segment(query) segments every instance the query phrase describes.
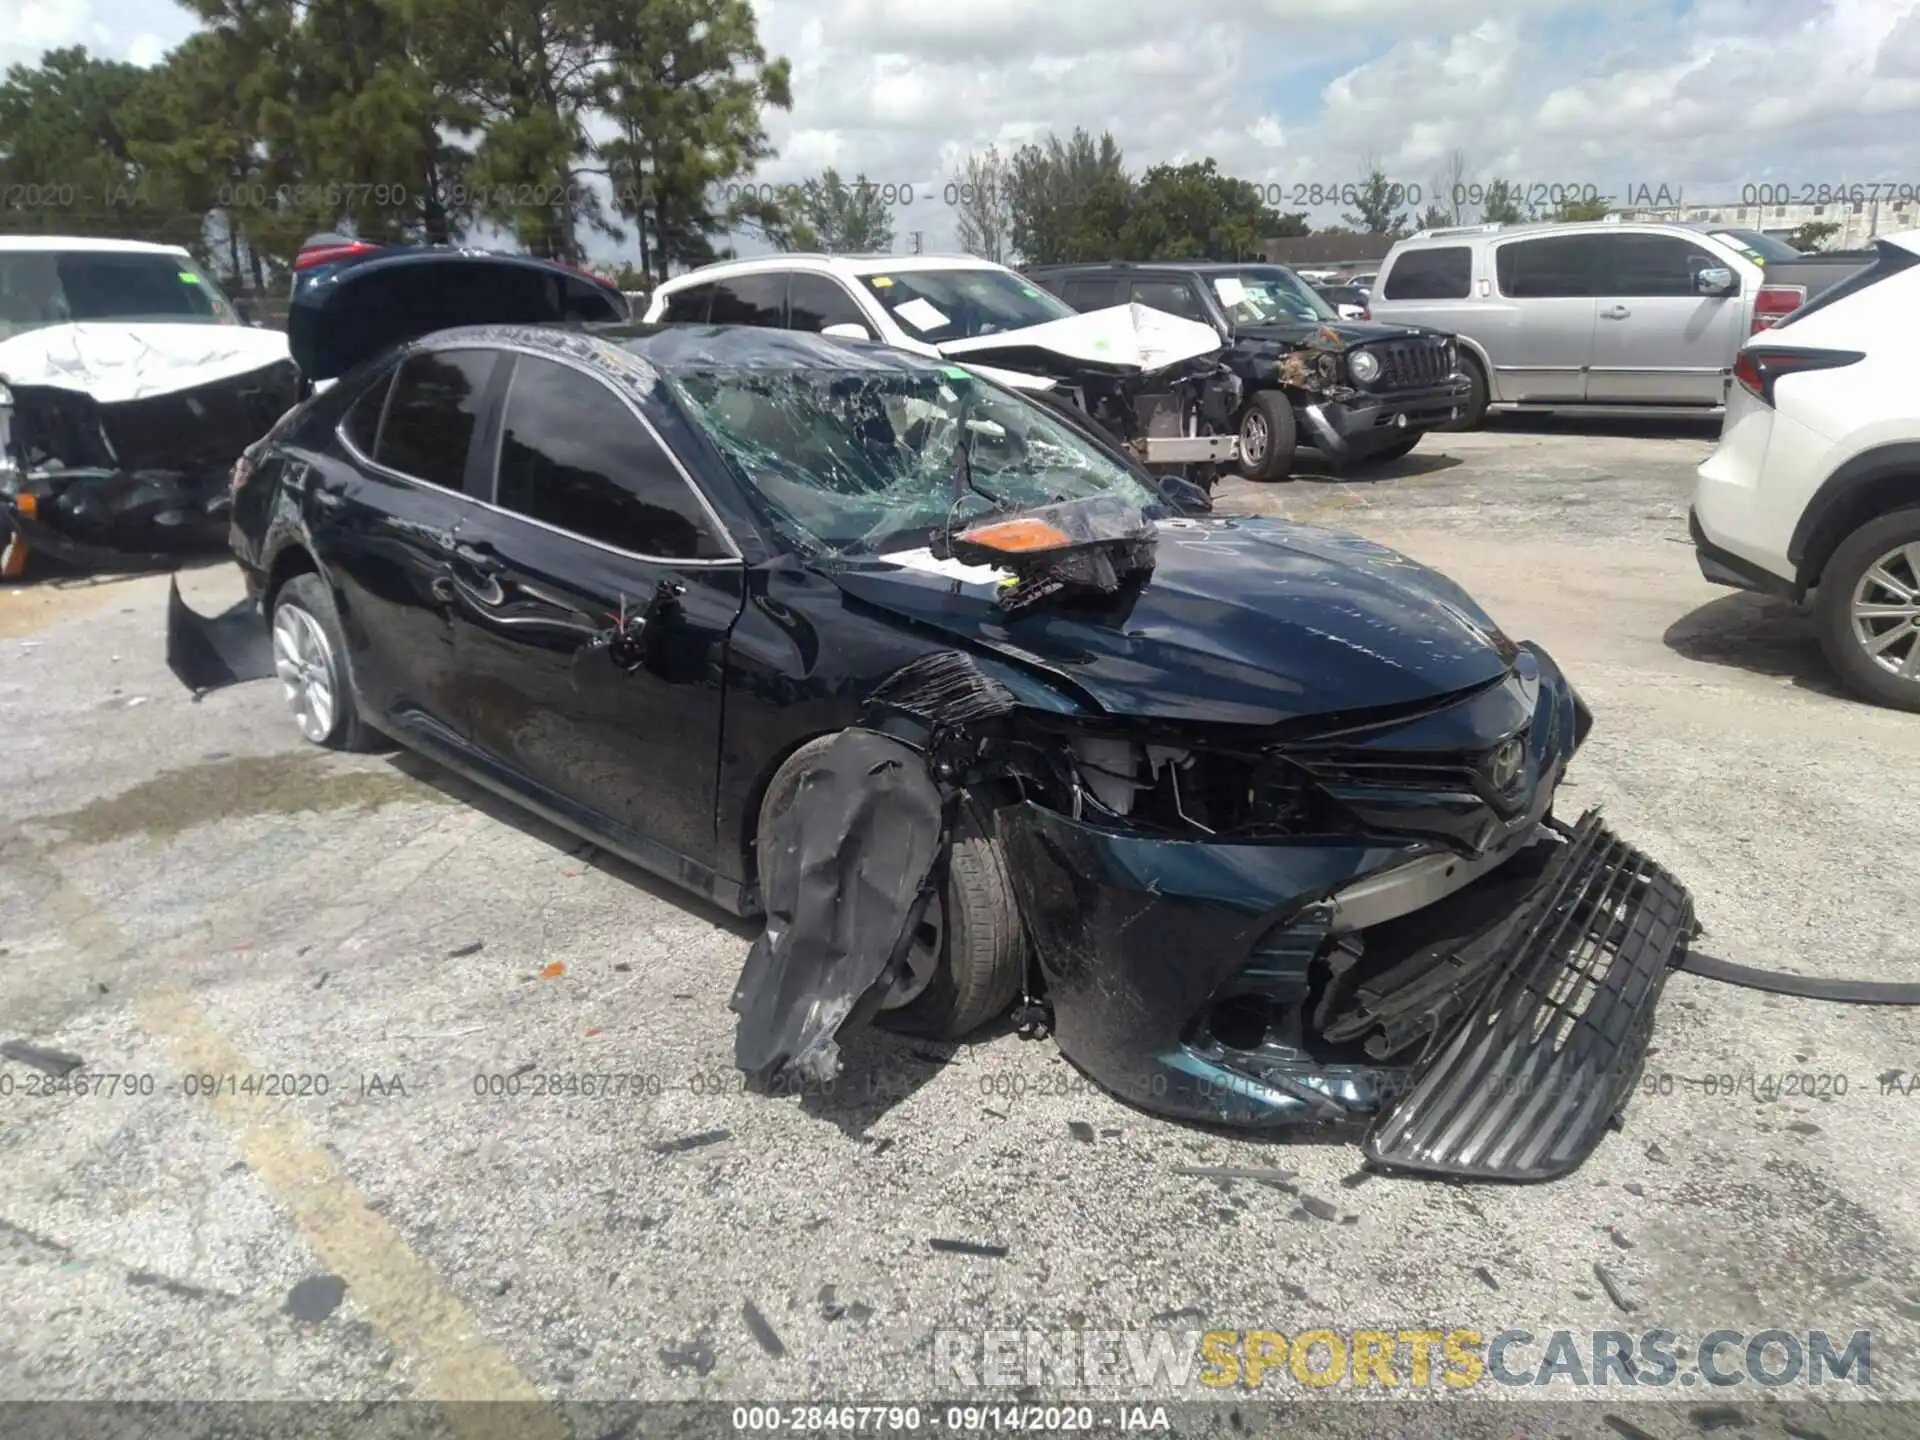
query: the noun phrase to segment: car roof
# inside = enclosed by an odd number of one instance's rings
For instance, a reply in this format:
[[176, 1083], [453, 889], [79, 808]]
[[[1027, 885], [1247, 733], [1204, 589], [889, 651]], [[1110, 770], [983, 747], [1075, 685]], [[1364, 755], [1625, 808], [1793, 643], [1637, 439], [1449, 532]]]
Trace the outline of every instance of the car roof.
[[181, 246], [112, 238], [30, 234], [26, 235], [0, 235], [0, 253], [59, 251], [109, 253], [133, 253], [163, 255], [175, 258], [188, 256], [189, 252]]
[[781, 252], [770, 255], [718, 261], [660, 283], [655, 293], [673, 292], [695, 284], [772, 271], [798, 270], [857, 277], [943, 270], [978, 270], [1005, 271], [1007, 267], [981, 257], [964, 254], [931, 255], [857, 254], [830, 254], [822, 252]]
[[1140, 262], [1129, 261], [1077, 262], [1030, 267], [1026, 273], [1036, 275], [1091, 271], [1101, 271], [1205, 273], [1238, 273], [1267, 270], [1292, 272], [1290, 267], [1269, 261], [1224, 262], [1200, 260], [1173, 260]]

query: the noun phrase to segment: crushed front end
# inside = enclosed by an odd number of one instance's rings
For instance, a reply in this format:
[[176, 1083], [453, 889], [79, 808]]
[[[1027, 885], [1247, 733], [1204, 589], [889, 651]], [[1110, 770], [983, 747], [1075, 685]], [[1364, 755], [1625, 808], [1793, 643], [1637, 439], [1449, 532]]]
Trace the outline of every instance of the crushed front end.
[[1589, 816], [1569, 828], [1552, 816], [1556, 788], [1591, 719], [1546, 653], [1520, 646], [1507, 679], [1416, 716], [1330, 736], [1063, 734], [1054, 788], [999, 812], [998, 829], [1046, 985], [1061, 1051], [1115, 1094], [1157, 1113], [1253, 1127], [1372, 1121], [1366, 1152], [1380, 1167], [1475, 1178], [1541, 1180], [1569, 1172], [1592, 1150], [1635, 1086], [1663, 980], [1693, 934], [1691, 899], [1677, 881]]
[[11, 579], [23, 570], [29, 552], [91, 568], [148, 568], [194, 551], [219, 549], [226, 541], [231, 502], [229, 481], [234, 461], [297, 399], [297, 377], [291, 362], [280, 362], [247, 374], [176, 391], [104, 403], [82, 389], [0, 381], [0, 545], [6, 547], [0, 569]]
[[1251, 330], [1236, 337], [1235, 362], [1252, 387], [1279, 385], [1293, 399], [1300, 422], [1300, 440], [1336, 460], [1361, 460], [1400, 441], [1457, 420], [1472, 391], [1470, 381], [1460, 366], [1456, 340], [1446, 335], [1414, 329], [1380, 338], [1356, 338], [1351, 332], [1382, 328], [1363, 325], [1327, 325], [1303, 337]]

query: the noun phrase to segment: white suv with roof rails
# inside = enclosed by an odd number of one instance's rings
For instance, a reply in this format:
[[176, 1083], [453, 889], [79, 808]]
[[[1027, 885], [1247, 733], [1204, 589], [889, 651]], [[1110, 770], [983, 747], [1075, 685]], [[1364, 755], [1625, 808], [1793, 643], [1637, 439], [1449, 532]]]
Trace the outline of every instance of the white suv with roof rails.
[[[650, 322], [732, 324], [811, 331], [844, 338], [873, 341], [937, 358], [946, 344], [1072, 318], [1078, 313], [1029, 279], [997, 263], [971, 256], [779, 254], [712, 264], [660, 284], [644, 317]], [[1049, 389], [1051, 380], [968, 363], [970, 368], [1014, 389]]]
[[1533, 411], [1591, 415], [1717, 415], [1723, 407], [1728, 373], [1743, 340], [1797, 308], [1808, 296], [1804, 286], [1767, 284], [1767, 264], [1751, 247], [1726, 235], [1672, 223], [1596, 222], [1451, 226], [1421, 232], [1393, 245], [1370, 294], [1369, 309], [1374, 321], [1431, 327], [1456, 334], [1474, 391], [1456, 428], [1471, 428], [1487, 412]]
[[1850, 691], [1882, 705], [1920, 712], [1920, 403], [1915, 389], [1920, 353], [1920, 230], [1880, 238], [1875, 263], [1824, 292], [1778, 325], [1746, 342], [1737, 356], [1720, 443], [1699, 469], [1691, 516], [1691, 531], [1702, 572], [1711, 581], [1801, 600], [1812, 590], [1822, 649]]

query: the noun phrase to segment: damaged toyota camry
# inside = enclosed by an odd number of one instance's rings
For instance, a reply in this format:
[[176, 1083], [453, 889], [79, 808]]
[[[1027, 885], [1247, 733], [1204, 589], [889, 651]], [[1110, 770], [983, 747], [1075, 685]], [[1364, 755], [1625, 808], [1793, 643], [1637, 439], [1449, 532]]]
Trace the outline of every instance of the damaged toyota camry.
[[[324, 313], [292, 333], [310, 379], [338, 377], [257, 445], [235, 505], [234, 547], [273, 639], [273, 670], [307, 739], [351, 748], [393, 738], [738, 914], [766, 917], [735, 990], [737, 1064], [762, 1087], [834, 1075], [847, 1027], [868, 1022], [945, 1038], [971, 1033], [1017, 1004], [1048, 1021], [1064, 1055], [1120, 1098], [1165, 1115], [1265, 1129], [1329, 1122], [1366, 1124], [1365, 1150], [1378, 1166], [1441, 1175], [1544, 1180], [1579, 1165], [1633, 1092], [1664, 979], [1696, 931], [1687, 890], [1590, 813], [1569, 821], [1554, 803], [1592, 717], [1545, 651], [1510, 639], [1459, 587], [1380, 545], [1275, 519], [1209, 515], [1190, 486], [1147, 473], [1105, 432], [946, 362], [825, 336], [750, 328], [489, 324], [485, 286], [465, 283], [384, 322], [344, 277]], [[173, 653], [192, 656], [198, 621], [175, 594]]]

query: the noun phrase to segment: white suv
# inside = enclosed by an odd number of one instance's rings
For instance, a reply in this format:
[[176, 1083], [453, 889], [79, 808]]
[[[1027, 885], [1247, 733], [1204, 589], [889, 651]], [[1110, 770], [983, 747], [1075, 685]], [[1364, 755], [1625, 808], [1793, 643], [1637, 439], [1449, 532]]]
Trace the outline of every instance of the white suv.
[[1690, 525], [1702, 572], [1711, 581], [1801, 599], [1812, 590], [1822, 647], [1844, 683], [1859, 696], [1884, 705], [1920, 712], [1920, 390], [1920, 230], [1881, 238], [1876, 262], [1745, 343], [1735, 360], [1720, 443], [1699, 469]]
[[[1078, 313], [1024, 276], [994, 262], [970, 256], [882, 255], [864, 256], [784, 253], [708, 265], [660, 284], [644, 317], [650, 322], [730, 324], [802, 330], [880, 343], [934, 357], [943, 355], [941, 346], [1071, 318]], [[969, 363], [972, 368], [1015, 389], [1049, 389], [1052, 381]]]

